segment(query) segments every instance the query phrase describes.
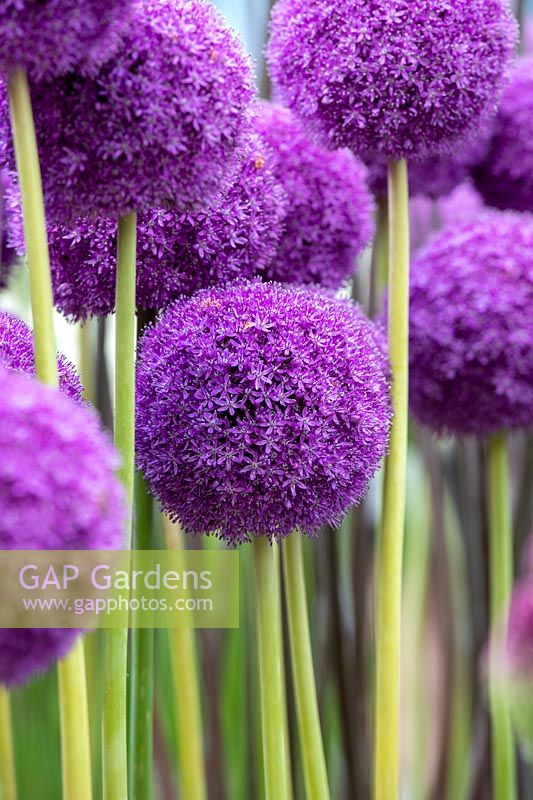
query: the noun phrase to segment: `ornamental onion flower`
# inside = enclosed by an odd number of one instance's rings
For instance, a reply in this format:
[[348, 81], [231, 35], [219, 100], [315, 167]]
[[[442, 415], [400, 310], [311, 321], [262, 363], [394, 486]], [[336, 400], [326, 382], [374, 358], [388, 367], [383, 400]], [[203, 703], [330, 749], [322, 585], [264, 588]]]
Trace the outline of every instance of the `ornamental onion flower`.
[[533, 212], [533, 56], [521, 60], [513, 75], [512, 80], [504, 92], [495, 122], [490, 146], [484, 159], [473, 171], [476, 187], [487, 204], [503, 210], [508, 209]]
[[141, 341], [137, 375], [137, 460], [149, 486], [166, 511], [192, 533], [215, 533], [235, 544], [260, 536], [281, 538], [297, 528], [312, 535], [324, 524], [339, 522], [348, 508], [360, 500], [386, 449], [391, 413], [385, 357], [375, 328], [351, 302], [337, 300], [322, 292], [252, 281], [208, 290], [172, 305]]
[[24, 249], [22, 227], [22, 216], [19, 195], [14, 186], [12, 179], [6, 170], [2, 169], [0, 173], [0, 289], [5, 288], [13, 265], [17, 258], [23, 255]]
[[516, 25], [506, 0], [377, 0], [372, 3], [362, 0], [279, 0], [273, 11], [267, 56], [277, 97], [298, 113], [315, 134], [335, 147], [345, 146], [367, 159], [381, 153], [391, 158], [422, 157], [453, 149], [454, 142], [476, 132], [483, 120], [495, 111], [516, 41]]
[[[64, 222], [95, 213], [114, 215], [168, 205], [184, 207], [207, 200], [227, 184], [235, 170], [249, 124], [249, 110], [253, 95], [251, 63], [236, 35], [227, 27], [221, 15], [208, 0], [141, 0], [116, 52], [95, 75], [83, 76], [74, 72], [52, 81], [33, 84], [32, 96], [48, 217]], [[1, 141], [9, 142], [7, 105], [4, 100]], [[8, 149], [7, 156], [13, 164], [13, 153]]]
[[84, 72], [93, 70], [106, 59], [117, 45], [120, 33], [128, 21], [132, 0], [86, 0], [82, 3], [76, 0], [0, 0], [0, 67], [4, 72], [13, 66], [24, 66], [35, 79], [48, 79], [75, 69]]
[[[7, 312], [0, 310], [0, 367], [33, 376], [35, 372], [33, 334], [29, 327], [20, 319]], [[61, 352], [58, 356], [58, 363], [59, 383], [62, 393], [75, 400], [81, 401], [83, 390], [81, 382], [75, 367]]]
[[[0, 549], [116, 549], [121, 547], [125, 515], [122, 490], [114, 475], [118, 459], [100, 428], [95, 415], [86, 407], [22, 374], [0, 368]], [[25, 682], [66, 653], [77, 635], [73, 630], [1, 629], [0, 634], [0, 682], [9, 685]]]
[[[232, 185], [216, 202], [209, 211], [201, 210], [190, 212], [158, 209], [140, 214], [138, 221], [137, 270], [137, 308], [158, 310], [164, 308], [181, 295], [190, 295], [200, 289], [239, 277], [250, 278], [268, 273], [280, 238], [287, 205], [285, 193], [273, 175], [271, 151], [259, 137], [253, 136], [247, 146], [247, 151]], [[48, 227], [55, 306], [68, 317], [77, 321], [91, 315], [102, 316], [113, 312], [115, 304], [117, 222], [111, 218], [79, 218], [72, 226], [50, 222]]]
[[331, 288], [337, 288], [352, 275], [357, 265], [357, 257], [369, 242], [372, 235], [373, 203], [365, 182], [367, 170], [348, 150], [328, 151], [311, 140], [296, 117], [288, 110], [273, 104], [263, 103], [258, 114], [257, 127], [273, 150], [275, 173], [287, 194], [288, 200], [284, 231], [275, 260], [271, 262], [266, 276], [274, 281], [299, 283], [316, 283]]
[[503, 654], [503, 671], [512, 712], [513, 720], [518, 737], [526, 755], [533, 761], [533, 579], [530, 575], [515, 588], [510, 607], [507, 645]]
[[458, 434], [486, 435], [499, 430], [526, 427], [533, 423], [533, 353], [531, 347], [531, 334], [533, 330], [533, 216], [487, 210], [475, 219], [449, 226], [434, 237], [418, 255], [412, 267], [410, 347], [410, 402], [416, 417], [436, 431]]

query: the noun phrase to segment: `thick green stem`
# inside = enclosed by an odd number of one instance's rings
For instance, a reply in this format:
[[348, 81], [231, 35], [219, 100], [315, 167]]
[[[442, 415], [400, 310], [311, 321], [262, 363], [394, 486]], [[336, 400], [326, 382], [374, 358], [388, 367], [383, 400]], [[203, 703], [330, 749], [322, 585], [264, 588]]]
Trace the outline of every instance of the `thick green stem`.
[[389, 163], [389, 226], [390, 234], [389, 273], [389, 354], [392, 377], [391, 391], [394, 416], [385, 474], [384, 499], [377, 568], [377, 655], [375, 769], [375, 800], [395, 800], [399, 795], [399, 747], [402, 572], [406, 483], [408, 403], [408, 328], [409, 306], [409, 209], [407, 163], [403, 160]]
[[283, 560], [293, 675], [307, 798], [311, 800], [329, 800], [329, 791], [323, 743], [319, 716], [310, 637], [301, 537], [296, 531], [283, 542]]
[[278, 599], [276, 593], [279, 588], [276, 572], [275, 555], [267, 538], [258, 537], [253, 541], [256, 585], [256, 607], [263, 742], [263, 752], [266, 800], [287, 800], [287, 780], [284, 738], [283, 734], [285, 714], [283, 700], [283, 658], [282, 635], [278, 610]]
[[[36, 377], [42, 382], [53, 387], [58, 387], [58, 377], [53, 320], [53, 305], [49, 256], [41, 176], [36, 136], [27, 77], [24, 69], [16, 68], [9, 73], [8, 86], [13, 137], [22, 201], [25, 238], [29, 272], [33, 327]], [[68, 656], [58, 665], [62, 743], [63, 788], [65, 800], [82, 800], [91, 796], [91, 773], [89, 731], [83, 645], [79, 640]]]
[[84, 651], [83, 640], [79, 638], [67, 657], [58, 663], [60, 717], [62, 736], [62, 758], [63, 796], [64, 800], [92, 800], [91, 758], [89, 733], [89, 724]]
[[[153, 708], [154, 628], [134, 628], [131, 633], [130, 668], [130, 738], [129, 744], [131, 800], [151, 800], [153, 793]], [[136, 473], [135, 478], [135, 550], [144, 551], [152, 549], [152, 517], [153, 503], [141, 473]], [[131, 558], [135, 565], [135, 554]]]
[[[201, 706], [197, 670], [196, 645], [194, 631], [189, 627], [171, 629], [170, 634], [176, 713], [179, 728], [178, 745], [179, 743], [178, 760], [183, 800], [207, 800], [207, 785], [205, 772]], [[164, 518], [167, 547], [174, 549], [179, 553], [183, 553], [183, 536], [178, 526], [172, 524], [168, 518]]]
[[0, 797], [4, 800], [16, 800], [17, 795], [15, 765], [12, 732], [10, 700], [9, 694], [5, 688], [0, 685]]
[[[490, 598], [491, 642], [506, 640], [508, 605], [512, 587], [513, 571], [513, 545], [512, 540], [507, 441], [506, 434], [502, 432], [492, 436], [488, 442], [489, 476], [490, 567]], [[492, 747], [493, 793], [494, 800], [513, 800], [517, 797], [515, 753], [511, 719], [505, 693], [500, 680], [496, 653], [497, 647], [493, 646], [491, 656], [490, 683], [490, 701], [492, 728]]]
[[[128, 549], [131, 544], [131, 510], [133, 499], [134, 455], [135, 367], [135, 340], [136, 320], [135, 316], [136, 262], [136, 213], [131, 213], [119, 219], [116, 293], [115, 406], [115, 445], [123, 460], [119, 475], [125, 487], [129, 511], [125, 532], [125, 545]], [[106, 634], [104, 668], [105, 676], [103, 722], [103, 772], [104, 800], [128, 800], [127, 721], [127, 665], [128, 629], [109, 630]]]
[[26, 248], [29, 271], [30, 291], [33, 323], [36, 373], [39, 380], [48, 385], [57, 386], [58, 382], [53, 317], [52, 288], [41, 175], [29, 87], [25, 71], [21, 68], [15, 68], [10, 72], [8, 82], [12, 131], [22, 202]]

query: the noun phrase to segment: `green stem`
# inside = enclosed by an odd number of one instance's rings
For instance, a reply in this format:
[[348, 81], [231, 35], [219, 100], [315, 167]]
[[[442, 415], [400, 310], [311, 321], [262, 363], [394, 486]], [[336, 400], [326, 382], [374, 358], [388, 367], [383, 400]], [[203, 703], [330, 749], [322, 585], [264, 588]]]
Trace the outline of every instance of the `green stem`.
[[58, 664], [60, 716], [61, 722], [62, 744], [63, 800], [92, 800], [91, 757], [89, 735], [89, 722], [83, 640], [79, 637], [69, 655]]
[[26, 248], [29, 271], [31, 305], [33, 322], [36, 376], [44, 383], [51, 386], [58, 386], [58, 380], [53, 322], [53, 306], [49, 256], [41, 175], [29, 87], [25, 71], [21, 68], [15, 68], [9, 73], [8, 84], [12, 131], [22, 202]]
[[[22, 201], [25, 238], [29, 272], [34, 339], [36, 377], [47, 386], [58, 387], [58, 377], [53, 320], [53, 305], [50, 266], [41, 176], [36, 136], [27, 77], [24, 69], [16, 68], [9, 73], [8, 86], [13, 137]], [[62, 740], [62, 760], [64, 795], [67, 800], [82, 800], [90, 796], [91, 784], [90, 748], [83, 644], [79, 640], [68, 656], [58, 665]]]
[[4, 800], [16, 800], [17, 796], [15, 764], [12, 736], [10, 697], [8, 692], [4, 687], [0, 686], [0, 797]]
[[256, 595], [256, 607], [262, 720], [263, 750], [266, 800], [287, 800], [286, 754], [283, 734], [285, 714], [283, 702], [283, 651], [277, 592], [279, 588], [276, 572], [275, 556], [271, 545], [267, 538], [258, 537], [253, 541], [254, 552]]
[[[123, 460], [119, 475], [125, 487], [128, 506], [130, 511], [125, 530], [125, 547], [131, 547], [131, 510], [133, 498], [134, 459], [135, 347], [136, 229], [136, 213], [131, 213], [119, 219], [116, 293], [115, 404], [115, 445]], [[127, 750], [127, 673], [128, 629], [107, 630], [105, 644], [104, 671], [105, 675], [103, 721], [103, 778], [104, 800], [127, 800], [128, 769]]]
[[[197, 669], [196, 647], [194, 631], [188, 627], [171, 629], [170, 634], [175, 700], [179, 730], [178, 741], [179, 746], [178, 757], [179, 770], [183, 800], [207, 800], [207, 785], [205, 772], [201, 708]], [[178, 526], [173, 524], [165, 516], [164, 521], [167, 547], [174, 549], [179, 553], [183, 553], [183, 536]]]
[[79, 325], [79, 352], [80, 374], [81, 379], [84, 389], [84, 398], [93, 405], [96, 403], [95, 376], [91, 334], [92, 330], [91, 320], [90, 319]]
[[[490, 568], [490, 598], [491, 638], [492, 642], [505, 640], [507, 633], [507, 615], [513, 576], [513, 546], [512, 542], [508, 455], [506, 434], [502, 432], [491, 436], [488, 443], [489, 475]], [[511, 718], [504, 690], [502, 686], [495, 654], [497, 647], [493, 646], [491, 653], [490, 688], [490, 701], [492, 729], [493, 800], [514, 800], [517, 795], [515, 754]]]
[[389, 274], [389, 354], [392, 377], [391, 393], [394, 417], [390, 440], [390, 448], [385, 471], [384, 499], [377, 568], [377, 649], [375, 771], [374, 779], [376, 800], [393, 800], [399, 795], [399, 748], [402, 573], [406, 482], [408, 402], [408, 327], [409, 305], [409, 209], [407, 163], [403, 160], [389, 163], [389, 219], [390, 241]]
[[294, 685], [307, 797], [311, 800], [329, 800], [329, 791], [323, 743], [319, 716], [310, 637], [302, 548], [301, 535], [295, 532], [283, 542], [283, 561]]
[[[285, 670], [282, 670], [282, 697], [284, 713], [284, 724], [282, 734], [284, 738], [283, 744], [285, 755], [287, 782], [287, 800], [293, 800], [292, 769], [291, 761], [290, 738], [287, 698], [287, 688]], [[276, 596], [278, 603], [278, 617], [283, 642], [283, 619], [282, 600], [281, 577], [281, 546], [277, 543], [273, 543], [276, 574]], [[282, 657], [285, 665], [285, 650], [283, 650]]]
[[[130, 740], [129, 744], [131, 800], [151, 800], [153, 793], [153, 682], [154, 656], [154, 628], [134, 628], [131, 632], [130, 673]], [[140, 473], [135, 474], [135, 546], [138, 551], [152, 550], [152, 499], [148, 492], [145, 481]]]

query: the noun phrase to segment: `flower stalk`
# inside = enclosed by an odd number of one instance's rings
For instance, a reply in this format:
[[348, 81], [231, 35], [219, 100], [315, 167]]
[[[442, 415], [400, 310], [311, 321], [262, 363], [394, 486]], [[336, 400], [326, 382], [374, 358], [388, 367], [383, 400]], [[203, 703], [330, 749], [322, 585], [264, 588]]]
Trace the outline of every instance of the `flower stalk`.
[[14, 752], [12, 736], [10, 697], [8, 692], [4, 687], [0, 686], [0, 797], [4, 800], [17, 800], [17, 790]]
[[[136, 325], [135, 307], [136, 289], [136, 212], [120, 216], [118, 228], [117, 280], [116, 288], [115, 397], [115, 445], [122, 459], [119, 475], [125, 489], [129, 512], [125, 532], [125, 547], [130, 548], [131, 541], [134, 465], [135, 405], [135, 347]], [[106, 637], [104, 666], [105, 676], [105, 696], [103, 714], [103, 779], [105, 800], [125, 800], [128, 796], [127, 719], [127, 675], [128, 629], [108, 630]]]
[[376, 800], [393, 800], [398, 797], [399, 786], [400, 675], [402, 574], [406, 485], [408, 402], [408, 328], [409, 306], [409, 208], [407, 163], [403, 160], [390, 162], [388, 175], [389, 215], [389, 309], [388, 313], [389, 353], [392, 377], [391, 393], [394, 416], [384, 480], [384, 497], [377, 566], [377, 655], [375, 758], [374, 786]]
[[[184, 800], [207, 800], [207, 784], [205, 770], [201, 706], [197, 668], [196, 647], [194, 631], [188, 627], [171, 629], [170, 635], [174, 692], [179, 730], [178, 743], [179, 747], [178, 754], [179, 773], [181, 778], [181, 789]], [[184, 548], [183, 535], [178, 525], [173, 524], [168, 518], [164, 517], [165, 534], [167, 547], [173, 549], [182, 555]]]
[[275, 556], [270, 541], [265, 537], [256, 537], [253, 542], [256, 591], [256, 608], [262, 724], [265, 789], [266, 800], [287, 800], [287, 781], [286, 758], [284, 737], [285, 713], [283, 699], [283, 658], [282, 635], [279, 614], [277, 593], [279, 586], [276, 570]]
[[[513, 552], [509, 487], [509, 471], [507, 437], [504, 431], [491, 436], [488, 441], [490, 557], [490, 602], [491, 642], [505, 641], [507, 637], [509, 600], [511, 595], [513, 575]], [[491, 649], [489, 686], [492, 733], [493, 794], [494, 800], [514, 800], [517, 796], [515, 752], [511, 716], [505, 692], [500, 680], [496, 653], [497, 647], [493, 645]]]
[[[8, 86], [12, 131], [22, 202], [25, 238], [29, 273], [30, 293], [34, 334], [35, 367], [37, 380], [52, 387], [59, 386], [53, 320], [53, 304], [50, 265], [41, 174], [28, 79], [25, 71], [17, 66], [8, 75]], [[78, 641], [68, 656], [58, 665], [62, 745], [63, 790], [65, 800], [84, 800], [91, 797], [91, 770], [89, 728], [84, 656], [82, 642]]]
[[301, 535], [297, 531], [283, 541], [283, 563], [293, 675], [307, 798], [311, 800], [329, 800], [329, 791], [324, 749], [320, 724], [309, 627]]
[[[153, 682], [154, 662], [154, 628], [134, 628], [131, 633], [130, 668], [130, 712], [129, 771], [132, 800], [151, 800], [153, 793], [153, 706], [154, 686]], [[135, 550], [146, 551], [152, 550], [152, 500], [143, 477], [139, 472], [135, 474]], [[135, 552], [131, 558], [135, 565]]]

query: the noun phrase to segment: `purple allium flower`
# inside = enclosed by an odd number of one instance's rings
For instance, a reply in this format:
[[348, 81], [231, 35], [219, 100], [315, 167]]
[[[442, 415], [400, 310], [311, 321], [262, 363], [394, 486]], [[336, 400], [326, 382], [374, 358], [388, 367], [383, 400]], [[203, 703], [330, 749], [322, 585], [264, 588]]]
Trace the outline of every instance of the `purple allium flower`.
[[[287, 205], [285, 193], [274, 177], [270, 162], [273, 157], [262, 141], [254, 137], [233, 184], [210, 211], [188, 212], [157, 210], [140, 214], [138, 224], [137, 307], [144, 309], [160, 310], [181, 295], [190, 295], [200, 289], [239, 277], [249, 278], [264, 274], [275, 256]], [[90, 315], [102, 316], [114, 311], [117, 238], [117, 221], [107, 218], [82, 218], [72, 226], [49, 224], [49, 234], [55, 304], [65, 316], [75, 319], [84, 319]]]
[[438, 204], [438, 213], [440, 221], [442, 227], [453, 224], [459, 224], [479, 217], [484, 208], [482, 199], [470, 182], [464, 182], [448, 195], [439, 199]]
[[514, 591], [510, 608], [506, 654], [510, 671], [517, 675], [526, 676], [533, 682], [533, 578], [529, 575]]
[[[142, 0], [114, 56], [92, 77], [72, 73], [48, 83], [33, 84], [32, 95], [48, 216], [63, 222], [94, 213], [111, 214], [169, 206], [185, 207], [206, 201], [223, 187], [236, 171], [249, 124], [253, 87], [251, 63], [238, 39], [209, 0]], [[4, 103], [3, 126], [8, 126], [7, 107]], [[9, 141], [6, 129], [2, 136]], [[13, 161], [11, 149], [7, 155]]]
[[[119, 549], [122, 543], [125, 509], [122, 489], [114, 474], [119, 462], [115, 452], [100, 428], [95, 415], [88, 408], [24, 375], [0, 369], [0, 549], [57, 549]], [[65, 654], [78, 634], [72, 630], [1, 629], [0, 634], [0, 683], [10, 685], [24, 682]]]
[[23, 65], [35, 79], [48, 79], [75, 69], [79, 71], [91, 71], [105, 60], [116, 46], [120, 32], [127, 22], [132, 0], [34, 0], [0, 0], [0, 68], [5, 72], [15, 65]]
[[271, 264], [266, 276], [275, 281], [299, 283], [316, 283], [331, 288], [337, 288], [353, 274], [358, 256], [371, 239], [373, 227], [373, 203], [366, 184], [366, 169], [348, 150], [328, 151], [312, 142], [297, 118], [288, 110], [276, 105], [263, 103], [258, 114], [257, 126], [274, 152], [275, 172], [289, 198], [284, 232], [275, 261]]
[[533, 55], [521, 60], [513, 75], [511, 82], [504, 92], [495, 122], [491, 143], [485, 158], [473, 171], [476, 187], [487, 204], [500, 209], [510, 209], [533, 212]]
[[[35, 374], [33, 337], [31, 329], [20, 319], [7, 312], [0, 310], [0, 368], [21, 372], [31, 376]], [[75, 367], [61, 352], [58, 356], [58, 369], [61, 392], [75, 400], [82, 400], [83, 387]]]
[[419, 420], [439, 432], [485, 435], [500, 429], [527, 427], [533, 423], [533, 351], [531, 347], [533, 328], [533, 216], [487, 210], [474, 220], [448, 227], [435, 236], [419, 254], [412, 267], [410, 340], [410, 398], [412, 409]]
[[4, 169], [0, 169], [0, 289], [5, 288], [14, 262], [24, 253], [24, 239], [22, 217], [19, 192], [17, 191], [9, 173]]
[[507, 695], [518, 740], [522, 746], [526, 757], [533, 761], [533, 575], [528, 575], [514, 590], [510, 607], [506, 647], [502, 648], [503, 652], [503, 675], [506, 682]]
[[[449, 195], [456, 187], [468, 179], [470, 170], [483, 159], [488, 149], [490, 129], [489, 126], [472, 141], [467, 141], [464, 146], [451, 153], [430, 156], [420, 160], [410, 161], [408, 170], [410, 195], [414, 197], [423, 196], [435, 200], [441, 197]], [[376, 196], [385, 196], [387, 192], [387, 157], [380, 154], [369, 163], [369, 185]]]
[[159, 322], [145, 334], [140, 347], [137, 377], [137, 463], [162, 507], [192, 533], [215, 533], [235, 544], [254, 536], [283, 537], [298, 527], [310, 535], [327, 523], [339, 522], [349, 506], [359, 501], [386, 450], [391, 416], [386, 362], [375, 327], [356, 306], [318, 291], [259, 282], [237, 284], [203, 291], [170, 307]]
[[389, 157], [421, 157], [453, 149], [454, 141], [476, 132], [487, 116], [495, 111], [507, 69], [515, 48], [517, 28], [506, 0], [376, 0], [314, 0], [279, 0], [274, 9], [271, 23], [268, 61], [277, 96], [300, 115], [314, 133], [334, 146], [346, 146], [367, 160], [380, 152]]

